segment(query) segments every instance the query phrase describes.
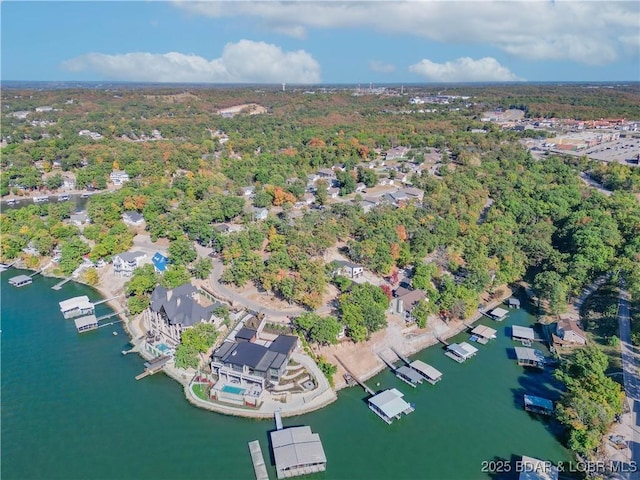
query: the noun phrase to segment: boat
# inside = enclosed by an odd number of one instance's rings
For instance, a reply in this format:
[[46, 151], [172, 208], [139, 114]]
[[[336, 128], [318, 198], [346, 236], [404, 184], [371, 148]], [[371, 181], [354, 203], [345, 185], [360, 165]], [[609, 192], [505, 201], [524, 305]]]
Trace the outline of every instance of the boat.
[[115, 336], [119, 335], [118, 334], [116, 331], [114, 331], [111, 333]]
[[355, 386], [357, 383], [355, 379], [348, 373], [345, 373], [343, 376], [346, 382], [347, 386]]
[[33, 197], [33, 202], [36, 203], [43, 203], [49, 201], [49, 197], [47, 196], [35, 196], [37, 197]]

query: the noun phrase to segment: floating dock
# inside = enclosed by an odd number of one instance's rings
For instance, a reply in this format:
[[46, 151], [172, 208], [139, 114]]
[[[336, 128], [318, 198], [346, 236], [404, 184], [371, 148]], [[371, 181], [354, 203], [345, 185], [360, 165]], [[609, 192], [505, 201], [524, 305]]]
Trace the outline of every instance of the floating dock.
[[455, 343], [448, 346], [445, 355], [460, 363], [465, 361], [472, 357], [477, 353], [478, 349], [474, 347], [466, 342], [462, 342], [458, 344]]
[[269, 480], [269, 478], [261, 448], [258, 440], [255, 440], [248, 443], [249, 448], [254, 469], [256, 480]]
[[408, 384], [414, 388], [416, 388], [416, 384], [422, 383], [422, 377], [418, 373], [414, 371], [409, 367], [405, 365], [398, 368], [394, 366], [391, 362], [386, 359], [380, 354], [378, 354], [379, 358], [389, 367], [398, 378]]
[[394, 388], [384, 391], [368, 399], [369, 408], [387, 423], [391, 424], [394, 419], [400, 419], [403, 414], [407, 415], [415, 410], [412, 405], [403, 400], [403, 394]]
[[69, 277], [65, 279], [64, 279], [52, 287], [53, 290], [60, 290], [62, 287], [64, 285], [73, 279], [71, 278], [73, 277]]
[[431, 383], [433, 385], [441, 380], [443, 374], [432, 366], [425, 363], [419, 360], [411, 362], [410, 366], [425, 378], [427, 382]]
[[78, 333], [82, 333], [93, 330], [98, 328], [98, 320], [94, 314], [89, 315], [77, 318], [74, 321]]
[[524, 409], [530, 412], [545, 415], [552, 415], [554, 410], [553, 401], [549, 399], [541, 397], [530, 395], [524, 394]]
[[[94, 306], [86, 295], [81, 296], [75, 297], [59, 302], [60, 311], [65, 319], [69, 319], [80, 316], [94, 314]], [[69, 280], [65, 280], [52, 288], [60, 286]]]

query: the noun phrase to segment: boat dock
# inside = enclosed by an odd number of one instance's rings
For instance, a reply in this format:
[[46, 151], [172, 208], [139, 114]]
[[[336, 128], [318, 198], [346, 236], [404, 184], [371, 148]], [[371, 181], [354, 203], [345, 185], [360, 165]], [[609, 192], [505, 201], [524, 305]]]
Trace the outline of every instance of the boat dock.
[[281, 430], [283, 429], [283, 425], [281, 415], [279, 410], [277, 410], [274, 412], [274, 416], [276, 427], [277, 430]]
[[116, 296], [98, 301], [93, 303], [94, 307], [96, 306], [118, 298], [123, 295], [118, 295]]
[[13, 277], [8, 280], [9, 284], [16, 287], [22, 287], [31, 284], [33, 280], [32, 280], [31, 276], [23, 275], [19, 275], [14, 277]]
[[53, 290], [60, 290], [64, 284], [65, 285], [68, 282], [72, 280], [72, 277], [67, 277], [69, 278], [63, 279], [63, 280], [52, 287]]
[[248, 443], [249, 448], [252, 461], [256, 478], [256, 480], [269, 480], [268, 474], [262, 451], [258, 440], [255, 440]]
[[379, 358], [387, 365], [398, 378], [414, 388], [416, 388], [416, 384], [421, 384], [423, 379], [420, 375], [407, 365], [404, 365], [400, 367], [395, 367], [393, 363], [384, 358], [381, 354], [378, 354]]
[[447, 347], [451, 344], [450, 343], [440, 337], [436, 337], [436, 341], [437, 340], [441, 343]]
[[406, 364], [407, 368], [411, 369], [419, 374], [420, 378], [420, 383], [423, 378], [432, 385], [440, 381], [442, 377], [442, 373], [433, 367], [419, 360], [411, 362], [409, 358], [403, 355], [394, 348], [390, 347], [393, 352]]
[[346, 366], [337, 356], [338, 355], [334, 355], [334, 357], [340, 364], [351, 377], [352, 378], [369, 394], [373, 396], [376, 393], [363, 382], [350, 372]]
[[149, 375], [152, 375], [156, 373], [161, 370], [170, 359], [172, 357], [164, 356], [160, 356], [149, 361], [144, 363], [145, 371], [135, 377], [136, 380], [139, 380]]

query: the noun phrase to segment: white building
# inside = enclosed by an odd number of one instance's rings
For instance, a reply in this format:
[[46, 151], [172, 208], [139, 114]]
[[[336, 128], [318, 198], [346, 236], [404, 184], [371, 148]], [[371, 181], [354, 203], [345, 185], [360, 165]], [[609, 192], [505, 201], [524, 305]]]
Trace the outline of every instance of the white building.
[[110, 181], [115, 185], [121, 185], [129, 181], [130, 179], [129, 174], [128, 176], [127, 172], [118, 170], [115, 170], [111, 172], [110, 177]]
[[147, 257], [145, 253], [137, 251], [138, 252], [125, 252], [118, 254], [113, 257], [113, 261], [114, 273], [119, 276], [126, 277], [132, 276], [133, 272], [136, 268], [140, 267], [142, 263]]

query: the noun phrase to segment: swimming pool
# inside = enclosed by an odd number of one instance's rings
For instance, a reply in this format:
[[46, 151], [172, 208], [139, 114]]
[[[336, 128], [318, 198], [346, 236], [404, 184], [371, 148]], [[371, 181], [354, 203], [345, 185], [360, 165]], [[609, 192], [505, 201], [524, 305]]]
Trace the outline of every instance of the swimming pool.
[[221, 391], [223, 392], [230, 393], [238, 395], [243, 395], [246, 390], [247, 389], [227, 384], [222, 387]]

